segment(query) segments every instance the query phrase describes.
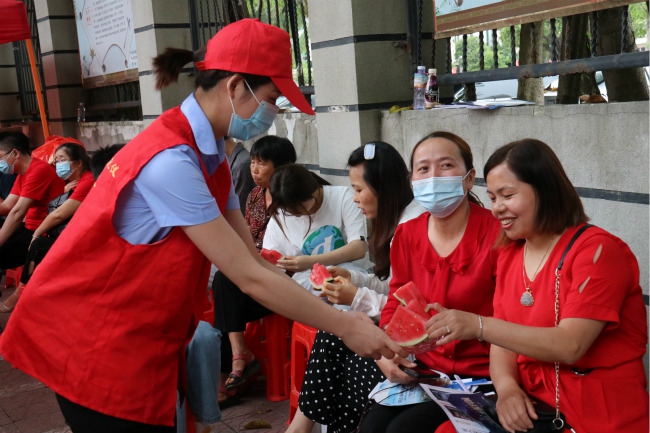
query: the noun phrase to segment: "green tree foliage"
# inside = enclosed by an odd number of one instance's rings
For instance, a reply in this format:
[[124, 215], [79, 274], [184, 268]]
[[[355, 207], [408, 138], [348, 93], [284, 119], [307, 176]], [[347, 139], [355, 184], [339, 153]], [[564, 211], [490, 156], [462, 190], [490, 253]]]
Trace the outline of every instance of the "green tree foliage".
[[[513, 66], [512, 62], [510, 32], [510, 28], [503, 28], [498, 30], [498, 67], [503, 68]], [[476, 34], [468, 35], [467, 42], [467, 63], [468, 71], [475, 71], [479, 70], [479, 38]], [[551, 28], [550, 21], [544, 21], [543, 34], [544, 39], [542, 56], [543, 62], [549, 62], [552, 58], [552, 47]], [[493, 59], [493, 53], [491, 44], [484, 43], [484, 69], [492, 69], [494, 64]], [[462, 38], [455, 46], [454, 58], [456, 59], [455, 63], [461, 70], [462, 66]], [[516, 56], [520, 45], [520, 37], [521, 25], [515, 26], [515, 36]], [[556, 21], [556, 43], [559, 50], [559, 46], [561, 35], [561, 18]], [[488, 31], [483, 34], [487, 35]]]
[[632, 21], [632, 27], [636, 38], [643, 38], [647, 36], [648, 16], [648, 12], [644, 3], [636, 3], [629, 6], [629, 11]]

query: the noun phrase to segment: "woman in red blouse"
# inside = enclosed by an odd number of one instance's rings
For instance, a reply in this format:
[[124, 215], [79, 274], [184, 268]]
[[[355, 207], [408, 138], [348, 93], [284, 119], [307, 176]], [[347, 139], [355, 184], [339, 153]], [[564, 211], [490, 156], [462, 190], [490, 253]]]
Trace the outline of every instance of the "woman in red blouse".
[[476, 315], [458, 311], [442, 311], [431, 322], [430, 335], [435, 338], [443, 335], [446, 325], [454, 331], [440, 340], [441, 345], [456, 340], [480, 338], [491, 343], [490, 374], [498, 394], [497, 409], [501, 424], [509, 432], [524, 431], [532, 427], [536, 414], [529, 395], [559, 408], [575, 431], [583, 433], [612, 432], [645, 433], [649, 431], [647, 379], [643, 361], [648, 337], [646, 311], [639, 282], [639, 268], [635, 256], [623, 241], [598, 227], [590, 227], [577, 238], [566, 255], [557, 281], [556, 268], [572, 237], [588, 220], [579, 197], [557, 157], [547, 144], [537, 140], [525, 139], [498, 148], [488, 160], [484, 170], [493, 213], [503, 228], [503, 243], [508, 244], [499, 256], [497, 285], [494, 301], [494, 317], [478, 319]]
[[[449, 132], [437, 131], [417, 142], [411, 156], [412, 181], [415, 200], [430, 211], [397, 227], [390, 252], [392, 275], [388, 300], [382, 312], [380, 326], [386, 327], [399, 303], [392, 294], [401, 286], [412, 280], [430, 304], [437, 303], [449, 308], [460, 308], [487, 316], [491, 316], [496, 274], [497, 251], [493, 247], [499, 233], [499, 224], [471, 191], [475, 178], [472, 155], [468, 144], [461, 138]], [[361, 424], [361, 433], [390, 432], [420, 432], [424, 425], [429, 432], [447, 420], [445, 413], [434, 401], [403, 406], [384, 406], [376, 403]], [[416, 357], [429, 367], [452, 376], [456, 374], [465, 377], [488, 377], [488, 345], [475, 339], [471, 341], [453, 341]], [[415, 368], [415, 364], [403, 358], [396, 357], [392, 359], [383, 358], [376, 363], [391, 382], [407, 384], [416, 380], [399, 369], [399, 365]]]
[[58, 236], [79, 207], [94, 184], [94, 179], [90, 171], [90, 159], [85, 149], [80, 145], [73, 143], [65, 143], [57, 148], [54, 154], [54, 160], [58, 177], [66, 181], [64, 194], [52, 200], [49, 205], [49, 212], [47, 216], [34, 232], [18, 287], [15, 292], [6, 299], [4, 303], [0, 303], [0, 312], [5, 313], [11, 312], [16, 304], [24, 286], [29, 280], [35, 268], [42, 260], [51, 247]]

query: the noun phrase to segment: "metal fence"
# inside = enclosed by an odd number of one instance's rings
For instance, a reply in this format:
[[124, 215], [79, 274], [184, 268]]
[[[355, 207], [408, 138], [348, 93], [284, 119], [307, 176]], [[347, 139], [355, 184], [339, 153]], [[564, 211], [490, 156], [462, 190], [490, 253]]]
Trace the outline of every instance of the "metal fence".
[[[13, 42], [14, 54], [21, 110], [24, 116], [35, 117], [39, 117], [39, 111], [34, 82], [32, 76], [29, 57], [25, 41]], [[45, 92], [43, 82], [41, 77], [43, 76], [41, 53], [35, 11], [34, 4], [34, 0], [24, 0], [27, 12], [28, 19], [31, 30], [31, 35], [37, 67], [41, 81], [41, 89], [43, 89], [43, 96], [45, 99]]]
[[188, 0], [193, 51], [205, 45], [214, 34], [229, 23], [245, 18], [257, 18], [264, 22], [277, 26], [288, 32], [291, 38], [293, 54], [293, 68], [294, 78], [304, 94], [313, 94], [313, 85], [312, 66], [309, 37], [308, 0]]
[[[530, 23], [530, 39], [534, 40], [540, 31], [545, 38], [544, 53], [537, 53], [533, 50], [532, 58], [537, 60], [525, 66], [521, 65], [518, 56], [520, 47], [517, 41], [517, 31], [514, 26], [486, 31], [478, 32], [478, 68], [468, 67], [468, 42], [474, 35], [463, 35], [459, 39], [461, 53], [457, 58], [452, 52], [453, 43], [452, 38], [445, 39], [446, 43], [445, 63], [438, 66], [439, 71], [448, 71], [438, 76], [438, 85], [465, 85], [467, 91], [472, 95], [474, 83], [499, 80], [573, 74], [648, 66], [650, 54], [646, 51], [637, 51], [628, 44], [631, 24], [628, 19], [628, 5], [620, 8], [621, 31], [620, 36], [620, 52], [612, 55], [597, 55], [598, 25], [598, 12], [589, 13], [589, 25], [585, 37], [588, 48], [588, 57], [569, 60], [560, 60], [558, 51], [561, 41], [561, 19], [552, 19], [539, 23]], [[423, 35], [421, 31], [422, 9], [422, 0], [409, 0], [416, 2], [420, 25], [414, 33], [417, 37], [417, 49], [413, 61], [422, 59], [418, 49]], [[435, 35], [431, 35], [432, 40], [431, 64], [436, 67], [436, 50]], [[503, 31], [508, 38], [501, 38], [501, 44], [499, 36]], [[646, 20], [648, 11], [648, 1], [645, 1]]]

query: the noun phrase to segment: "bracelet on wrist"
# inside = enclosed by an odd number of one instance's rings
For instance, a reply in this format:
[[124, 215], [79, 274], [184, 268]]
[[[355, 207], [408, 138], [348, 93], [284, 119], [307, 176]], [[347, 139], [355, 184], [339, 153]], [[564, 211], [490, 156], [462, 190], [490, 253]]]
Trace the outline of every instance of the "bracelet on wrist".
[[479, 325], [479, 333], [478, 338], [477, 336], [478, 341], [483, 342], [483, 321], [482, 316], [478, 315]]

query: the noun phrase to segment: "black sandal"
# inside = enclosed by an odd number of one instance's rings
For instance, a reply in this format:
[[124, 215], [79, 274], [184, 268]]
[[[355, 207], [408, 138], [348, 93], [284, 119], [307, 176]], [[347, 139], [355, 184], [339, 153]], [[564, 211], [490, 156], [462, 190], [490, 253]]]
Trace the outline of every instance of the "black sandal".
[[248, 380], [260, 370], [261, 365], [251, 352], [247, 354], [234, 355], [232, 358], [233, 361], [242, 360], [245, 362], [245, 366], [244, 370], [232, 370], [227, 379], [233, 381], [225, 384], [225, 389], [229, 391], [240, 387], [245, 384]]

